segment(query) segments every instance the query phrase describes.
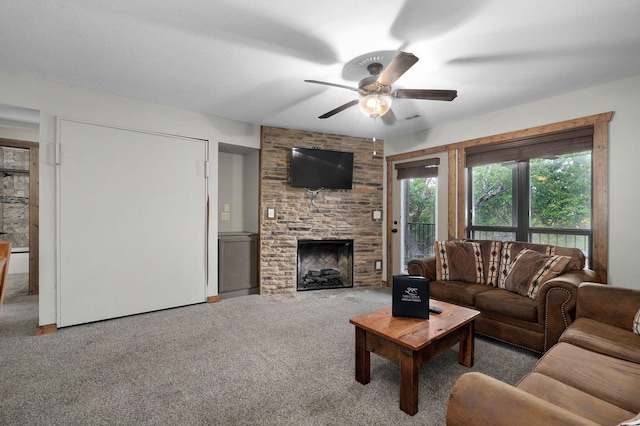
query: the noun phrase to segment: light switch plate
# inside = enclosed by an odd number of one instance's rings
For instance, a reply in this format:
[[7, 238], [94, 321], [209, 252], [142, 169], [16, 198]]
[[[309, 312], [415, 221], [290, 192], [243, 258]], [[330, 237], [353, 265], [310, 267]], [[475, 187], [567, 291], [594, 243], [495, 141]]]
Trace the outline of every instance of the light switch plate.
[[226, 212], [223, 212], [221, 215], [221, 220], [224, 221], [229, 221], [230, 219], [230, 214]]
[[275, 208], [268, 208], [267, 211], [267, 218], [270, 219], [275, 219], [276, 215]]
[[381, 270], [382, 268], [382, 261], [380, 260], [376, 260], [375, 263], [375, 270]]
[[372, 219], [375, 220], [381, 220], [382, 218], [382, 211], [380, 210], [376, 210], [372, 211]]

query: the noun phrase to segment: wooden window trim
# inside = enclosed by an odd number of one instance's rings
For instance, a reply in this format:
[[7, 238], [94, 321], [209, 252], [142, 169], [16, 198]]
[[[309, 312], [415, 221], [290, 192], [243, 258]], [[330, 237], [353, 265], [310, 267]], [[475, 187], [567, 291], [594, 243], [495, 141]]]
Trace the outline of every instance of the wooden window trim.
[[593, 150], [593, 125], [571, 130], [544, 134], [539, 136], [529, 137], [506, 142], [479, 145], [465, 149], [465, 164], [467, 168], [483, 165], [513, 161], [529, 160], [533, 158], [540, 158], [546, 155], [559, 155]]
[[[386, 157], [387, 165], [387, 208], [392, 209], [391, 185], [393, 169], [392, 165], [394, 161], [404, 160], [446, 151], [449, 155], [449, 238], [463, 238], [466, 234], [466, 183], [465, 152], [467, 148], [483, 145], [500, 143], [593, 125], [593, 213], [593, 268], [598, 274], [600, 282], [606, 283], [608, 278], [608, 215], [609, 205], [608, 201], [609, 127], [613, 112], [598, 114], [530, 128], [433, 147]], [[387, 280], [390, 282], [392, 257], [391, 231], [392, 219], [391, 214], [387, 214]]]

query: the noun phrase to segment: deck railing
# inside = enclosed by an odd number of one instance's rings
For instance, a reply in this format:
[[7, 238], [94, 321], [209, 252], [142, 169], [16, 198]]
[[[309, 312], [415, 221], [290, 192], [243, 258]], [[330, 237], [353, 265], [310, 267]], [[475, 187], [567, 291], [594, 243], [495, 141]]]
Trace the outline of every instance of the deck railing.
[[405, 235], [405, 259], [408, 260], [415, 258], [423, 257], [427, 255], [433, 254], [433, 247], [435, 239], [435, 224], [423, 222], [408, 222], [407, 225]]
[[[529, 242], [559, 246], [578, 248], [582, 250], [590, 263], [591, 234], [589, 230], [545, 230], [537, 228], [529, 230]], [[433, 247], [435, 239], [435, 224], [423, 222], [408, 222], [406, 226], [405, 235], [405, 257], [404, 255], [405, 262], [414, 258], [418, 258], [433, 254]], [[507, 241], [512, 241], [516, 239], [516, 233], [509, 230], [477, 230], [473, 230], [470, 238]]]

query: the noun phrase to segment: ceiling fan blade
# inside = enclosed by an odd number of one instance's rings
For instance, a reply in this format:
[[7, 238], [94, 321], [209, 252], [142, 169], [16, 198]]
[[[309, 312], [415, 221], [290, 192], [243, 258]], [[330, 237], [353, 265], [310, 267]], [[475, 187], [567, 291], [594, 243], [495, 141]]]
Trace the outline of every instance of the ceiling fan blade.
[[397, 98], [408, 99], [436, 100], [445, 101], [451, 101], [457, 97], [457, 90], [440, 90], [418, 89], [397, 89], [391, 95]]
[[330, 117], [351, 107], [355, 105], [360, 101], [357, 100], [353, 100], [349, 102], [326, 113], [318, 117], [320, 119], [325, 119]]
[[351, 87], [349, 86], [332, 83], [315, 80], [304, 80], [305, 82], [335, 87], [342, 88], [354, 91], [358, 91], [358, 88]]
[[418, 57], [410, 53], [400, 52], [383, 71], [377, 81], [381, 84], [387, 86], [392, 86], [395, 82], [401, 76], [418, 61]]
[[385, 126], [394, 125], [397, 120], [395, 115], [392, 109], [391, 108], [388, 112], [381, 116], [381, 119]]

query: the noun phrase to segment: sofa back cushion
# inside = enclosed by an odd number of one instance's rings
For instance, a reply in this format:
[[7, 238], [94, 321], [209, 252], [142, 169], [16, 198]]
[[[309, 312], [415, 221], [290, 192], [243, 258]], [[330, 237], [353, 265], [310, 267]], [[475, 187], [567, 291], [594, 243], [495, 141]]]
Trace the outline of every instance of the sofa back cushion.
[[505, 289], [536, 300], [540, 286], [550, 279], [554, 278], [563, 272], [571, 260], [568, 256], [548, 255], [524, 248], [507, 268], [505, 277], [502, 283]]
[[498, 283], [498, 287], [505, 288], [504, 281], [509, 271], [511, 264], [522, 250], [526, 249], [549, 256], [557, 255], [570, 257], [569, 263], [566, 266], [565, 271], [583, 270], [585, 266], [586, 258], [584, 254], [580, 249], [554, 246], [550, 245], [531, 243], [516, 241], [502, 242], [500, 261], [500, 269]]
[[485, 268], [485, 273], [486, 283], [495, 287], [498, 287], [498, 285], [500, 274], [500, 258], [501, 254], [502, 242], [500, 241], [490, 241], [486, 258], [488, 263]]
[[470, 241], [436, 241], [434, 244], [434, 249], [436, 261], [436, 280], [441, 281], [460, 281], [469, 283], [484, 284], [485, 280], [484, 275], [482, 252], [479, 243]]
[[500, 273], [500, 266], [502, 243], [501, 241], [493, 240], [464, 240], [462, 241], [477, 242], [480, 246], [482, 256], [484, 273], [484, 283], [498, 288]]

